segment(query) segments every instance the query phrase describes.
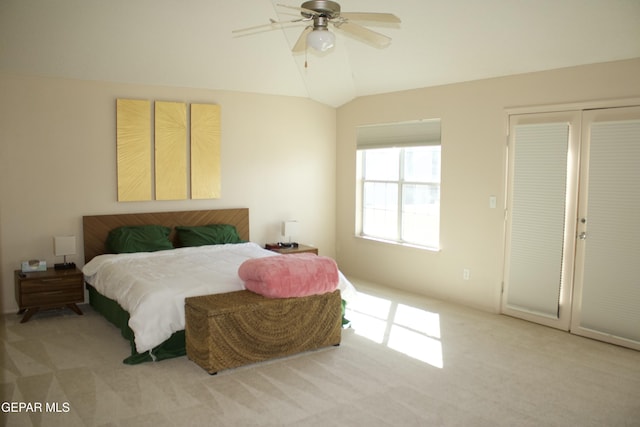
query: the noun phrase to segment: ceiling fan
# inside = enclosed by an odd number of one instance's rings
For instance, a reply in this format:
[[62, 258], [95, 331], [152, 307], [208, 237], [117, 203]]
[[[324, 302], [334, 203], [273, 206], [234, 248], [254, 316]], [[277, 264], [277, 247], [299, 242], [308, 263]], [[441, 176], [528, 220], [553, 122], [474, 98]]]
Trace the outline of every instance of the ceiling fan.
[[311, 23], [301, 33], [292, 49], [294, 53], [306, 51], [307, 45], [317, 50], [323, 52], [333, 47], [335, 43], [335, 35], [328, 28], [329, 24], [342, 31], [378, 48], [384, 48], [390, 44], [391, 38], [352, 22], [357, 21], [390, 24], [396, 24], [401, 22], [397, 16], [389, 13], [375, 13], [357, 12], [343, 13], [337, 2], [325, 0], [304, 1], [300, 7], [278, 4], [278, 6], [299, 11], [302, 17], [289, 21], [279, 22], [271, 19], [269, 24], [232, 31], [236, 33], [259, 29], [269, 26], [300, 22], [307, 22]]

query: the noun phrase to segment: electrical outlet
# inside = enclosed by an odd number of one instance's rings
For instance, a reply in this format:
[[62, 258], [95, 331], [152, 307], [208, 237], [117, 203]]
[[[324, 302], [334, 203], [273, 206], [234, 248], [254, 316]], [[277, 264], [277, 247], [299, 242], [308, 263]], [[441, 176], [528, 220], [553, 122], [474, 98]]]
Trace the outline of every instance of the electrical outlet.
[[466, 268], [464, 268], [463, 271], [463, 280], [470, 280], [470, 269]]

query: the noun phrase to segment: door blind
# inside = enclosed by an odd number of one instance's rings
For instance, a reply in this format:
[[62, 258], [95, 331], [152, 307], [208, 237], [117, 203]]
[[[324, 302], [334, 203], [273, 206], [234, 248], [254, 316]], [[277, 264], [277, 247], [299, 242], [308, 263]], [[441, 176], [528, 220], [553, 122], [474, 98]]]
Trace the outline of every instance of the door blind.
[[599, 122], [591, 125], [591, 131], [588, 169], [589, 167], [584, 272], [580, 321], [581, 327], [640, 342], [640, 227], [638, 223], [640, 219], [640, 119], [614, 122]]
[[570, 123], [561, 123], [527, 124], [515, 126], [514, 150], [514, 166], [512, 202], [511, 211], [511, 244], [509, 257], [508, 290], [505, 303], [512, 308], [558, 319], [559, 299], [561, 287], [567, 181], [567, 167]]

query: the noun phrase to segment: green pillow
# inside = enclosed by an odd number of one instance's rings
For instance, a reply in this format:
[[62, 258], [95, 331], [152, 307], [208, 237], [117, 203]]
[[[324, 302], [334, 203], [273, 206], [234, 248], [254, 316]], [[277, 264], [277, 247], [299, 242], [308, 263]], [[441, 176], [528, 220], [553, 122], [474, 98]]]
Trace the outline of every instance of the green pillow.
[[171, 228], [158, 225], [144, 225], [142, 226], [123, 226], [110, 231], [106, 243], [109, 250], [114, 253], [151, 252], [170, 249], [174, 248], [171, 242], [168, 238]]
[[245, 243], [238, 234], [237, 230], [233, 225], [225, 224], [211, 224], [202, 226], [175, 226], [180, 245], [186, 247], [223, 244], [232, 243]]

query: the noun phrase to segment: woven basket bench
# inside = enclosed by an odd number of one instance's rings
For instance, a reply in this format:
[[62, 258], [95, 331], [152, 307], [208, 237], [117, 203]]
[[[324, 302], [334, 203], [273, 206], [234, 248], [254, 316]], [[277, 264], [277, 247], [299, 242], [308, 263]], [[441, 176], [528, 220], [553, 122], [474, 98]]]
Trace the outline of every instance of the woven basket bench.
[[329, 346], [337, 346], [341, 343], [342, 317], [341, 295], [339, 290], [329, 293], [294, 298], [270, 299], [249, 291], [244, 290], [234, 292], [186, 298], [185, 303], [185, 328], [187, 357], [211, 374], [223, 370]]

